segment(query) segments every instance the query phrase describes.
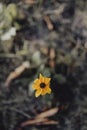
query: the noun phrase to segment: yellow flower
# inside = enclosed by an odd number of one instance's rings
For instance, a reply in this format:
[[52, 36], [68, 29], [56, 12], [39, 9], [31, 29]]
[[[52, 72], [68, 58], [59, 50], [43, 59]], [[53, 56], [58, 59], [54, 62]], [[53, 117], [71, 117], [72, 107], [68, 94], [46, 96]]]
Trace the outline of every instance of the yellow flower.
[[35, 95], [37, 97], [41, 95], [44, 95], [48, 93], [49, 95], [51, 93], [50, 82], [51, 78], [48, 78], [41, 75], [43, 74], [40, 74], [39, 78], [35, 80], [33, 86], [32, 85], [33, 89], [35, 89], [36, 90]]

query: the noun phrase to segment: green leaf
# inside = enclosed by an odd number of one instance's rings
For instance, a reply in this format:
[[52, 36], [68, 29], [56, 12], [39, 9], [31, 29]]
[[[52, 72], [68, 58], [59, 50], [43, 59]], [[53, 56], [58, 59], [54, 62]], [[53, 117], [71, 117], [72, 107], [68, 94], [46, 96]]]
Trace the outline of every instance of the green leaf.
[[66, 82], [66, 78], [61, 74], [55, 74], [54, 78], [58, 80], [57, 81], [61, 84]]
[[38, 65], [42, 62], [41, 61], [40, 51], [36, 51], [33, 55], [32, 58], [33, 64]]

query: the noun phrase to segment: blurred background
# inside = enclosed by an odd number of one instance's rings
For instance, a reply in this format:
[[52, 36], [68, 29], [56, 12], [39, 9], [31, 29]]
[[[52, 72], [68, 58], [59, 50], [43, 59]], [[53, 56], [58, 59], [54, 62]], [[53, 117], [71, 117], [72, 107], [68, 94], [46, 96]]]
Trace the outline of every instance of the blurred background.
[[[3, 130], [54, 130], [87, 130], [87, 67], [87, 0], [24, 0], [0, 0], [0, 129]], [[51, 81], [50, 85], [53, 93], [47, 95], [36, 98], [34, 90], [32, 88], [33, 81], [38, 77], [40, 73], [47, 77], [51, 77]]]

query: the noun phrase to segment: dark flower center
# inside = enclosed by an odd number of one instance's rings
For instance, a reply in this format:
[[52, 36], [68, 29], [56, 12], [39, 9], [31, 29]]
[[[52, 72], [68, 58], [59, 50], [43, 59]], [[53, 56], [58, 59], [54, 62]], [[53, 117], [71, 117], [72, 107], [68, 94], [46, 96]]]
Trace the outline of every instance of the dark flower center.
[[40, 87], [43, 88], [47, 87], [46, 86], [46, 84], [44, 83], [40, 83]]

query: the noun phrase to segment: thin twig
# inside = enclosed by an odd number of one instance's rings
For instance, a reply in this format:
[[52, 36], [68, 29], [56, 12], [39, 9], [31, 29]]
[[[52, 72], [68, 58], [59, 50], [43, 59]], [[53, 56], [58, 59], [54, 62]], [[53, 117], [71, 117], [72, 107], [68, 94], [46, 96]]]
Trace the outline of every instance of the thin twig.
[[8, 108], [8, 109], [16, 112], [20, 114], [21, 114], [29, 119], [31, 118], [31, 116], [24, 112], [18, 109], [14, 108]]
[[45, 15], [56, 14], [58, 15], [62, 13], [64, 9], [65, 5], [64, 3], [63, 6], [62, 4], [59, 8], [52, 10], [48, 10], [44, 12]]
[[21, 53], [19, 56], [19, 54], [7, 53], [0, 53], [0, 58], [18, 58], [22, 56]]

